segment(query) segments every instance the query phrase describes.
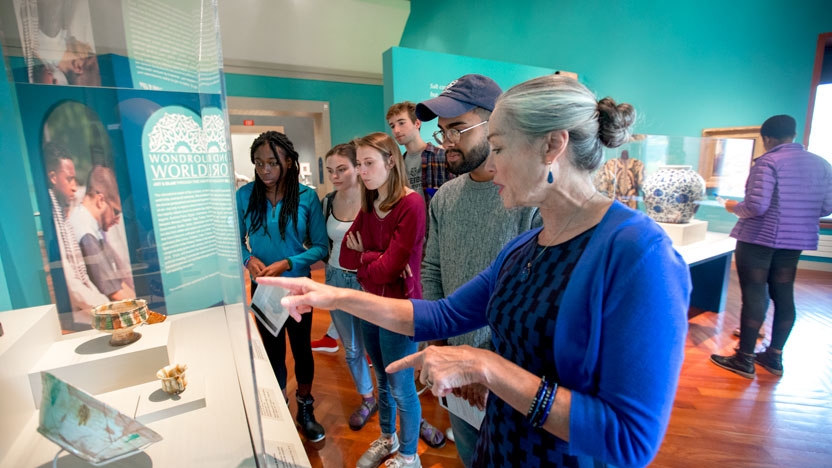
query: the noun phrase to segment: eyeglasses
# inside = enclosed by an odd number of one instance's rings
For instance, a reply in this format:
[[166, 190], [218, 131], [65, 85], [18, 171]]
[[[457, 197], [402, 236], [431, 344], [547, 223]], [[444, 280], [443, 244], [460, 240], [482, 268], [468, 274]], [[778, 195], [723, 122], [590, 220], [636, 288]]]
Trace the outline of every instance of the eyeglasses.
[[108, 202], [107, 202], [109, 206], [113, 211], [113, 215], [114, 217], [118, 217], [121, 213], [122, 212], [121, 209], [117, 208], [112, 204]]
[[254, 162], [256, 169], [263, 169], [267, 167], [270, 169], [275, 169], [281, 164], [277, 161], [271, 162], [272, 161], [266, 162], [265, 162], [257, 160]]
[[460, 130], [453, 128], [446, 130], [439, 130], [433, 133], [433, 137], [436, 142], [441, 145], [446, 141], [454, 144], [459, 142], [462, 134], [485, 124], [489, 122], [486, 120], [467, 128]]
[[111, 201], [107, 199], [105, 194], [104, 193], [100, 191], [96, 191], [96, 195], [101, 195], [104, 202], [113, 210], [114, 216], [114, 217], [118, 217], [122, 212], [120, 208], [116, 208]]

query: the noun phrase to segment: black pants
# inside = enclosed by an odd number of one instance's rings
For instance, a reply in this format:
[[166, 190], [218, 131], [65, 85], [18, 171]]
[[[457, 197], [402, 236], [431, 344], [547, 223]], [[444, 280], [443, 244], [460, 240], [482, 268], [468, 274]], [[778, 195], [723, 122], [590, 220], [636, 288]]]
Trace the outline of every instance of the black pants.
[[799, 257], [802, 251], [771, 248], [749, 243], [738, 241], [735, 252], [735, 259], [742, 297], [740, 351], [753, 354], [758, 333], [764, 321], [770, 298], [774, 305], [774, 314], [770, 347], [778, 350], [782, 350], [794, 325], [796, 314], [794, 300], [794, 284]]
[[[286, 352], [286, 335], [288, 335], [295, 363], [294, 369], [296, 380], [299, 385], [306, 384], [311, 385], [314, 377], [314, 361], [311, 346], [312, 313], [302, 314], [302, 321], [296, 322], [293, 318], [289, 317], [279, 332], [277, 336], [273, 336], [262, 324], [259, 320], [255, 320], [267, 354], [280, 386], [285, 390], [287, 381]], [[256, 283], [252, 282], [251, 287], [252, 297], [257, 287]]]

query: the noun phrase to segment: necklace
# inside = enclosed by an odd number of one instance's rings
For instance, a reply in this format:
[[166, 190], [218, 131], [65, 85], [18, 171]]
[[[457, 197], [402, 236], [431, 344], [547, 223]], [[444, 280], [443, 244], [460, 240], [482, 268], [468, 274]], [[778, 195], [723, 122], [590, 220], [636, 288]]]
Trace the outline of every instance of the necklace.
[[584, 207], [598, 192], [596, 191], [583, 202], [577, 210], [575, 210], [568, 220], [552, 240], [553, 243], [545, 245], [541, 251], [529, 261], [527, 263], [521, 273], [521, 280], [525, 281], [529, 278], [533, 264], [539, 259], [550, 246], [555, 245], [554, 243], [566, 230], [578, 214]]

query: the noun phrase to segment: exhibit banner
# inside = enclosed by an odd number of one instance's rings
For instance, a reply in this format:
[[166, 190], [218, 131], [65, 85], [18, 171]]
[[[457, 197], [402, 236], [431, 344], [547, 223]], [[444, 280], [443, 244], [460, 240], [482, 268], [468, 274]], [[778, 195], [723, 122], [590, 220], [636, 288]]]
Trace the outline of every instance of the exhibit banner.
[[[218, 28], [212, 11], [200, 7], [202, 0], [180, 0], [166, 1], [126, 0], [124, 7], [124, 24], [133, 86], [138, 89], [195, 92], [217, 94], [221, 91], [219, 69]], [[194, 54], [194, 50], [199, 50], [199, 54]], [[200, 31], [197, 36], [193, 31]]]
[[73, 312], [73, 322], [89, 325], [89, 308], [109, 301], [136, 297], [139, 293], [136, 289], [130, 239], [133, 232], [131, 188], [122, 171], [124, 156], [120, 135], [107, 129], [110, 123], [118, 120], [115, 103], [116, 93], [112, 89], [71, 86], [46, 86], [39, 84], [18, 83], [16, 88], [34, 192], [42, 232], [48, 270], [52, 280], [50, 287], [60, 312]]
[[152, 311], [174, 314], [242, 301], [243, 292], [234, 200], [234, 180], [220, 95], [71, 86], [46, 86], [19, 82], [16, 87], [42, 233], [52, 290], [60, 313], [71, 312], [75, 325], [89, 324], [89, 308], [109, 301], [134, 297], [145, 299]]
[[142, 150], [159, 265], [164, 294], [169, 308], [176, 310], [203, 307], [223, 301], [223, 278], [239, 278], [239, 257], [235, 226], [236, 218], [233, 201], [232, 170], [226, 137], [224, 114], [218, 108], [204, 108], [202, 116], [182, 106], [166, 106], [153, 113], [145, 124], [142, 139]]

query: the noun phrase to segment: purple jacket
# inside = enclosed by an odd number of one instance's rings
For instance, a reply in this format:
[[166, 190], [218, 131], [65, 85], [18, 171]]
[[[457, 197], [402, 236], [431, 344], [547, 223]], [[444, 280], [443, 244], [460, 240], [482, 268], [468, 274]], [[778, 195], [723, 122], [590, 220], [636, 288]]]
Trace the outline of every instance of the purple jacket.
[[801, 143], [789, 143], [775, 147], [757, 159], [751, 170], [746, 184], [744, 201], [737, 204], [734, 211], [739, 218], [730, 236], [744, 242], [778, 249], [807, 250], [817, 250], [819, 234], [819, 218], [832, 214], [832, 166], [822, 158], [805, 150]]

